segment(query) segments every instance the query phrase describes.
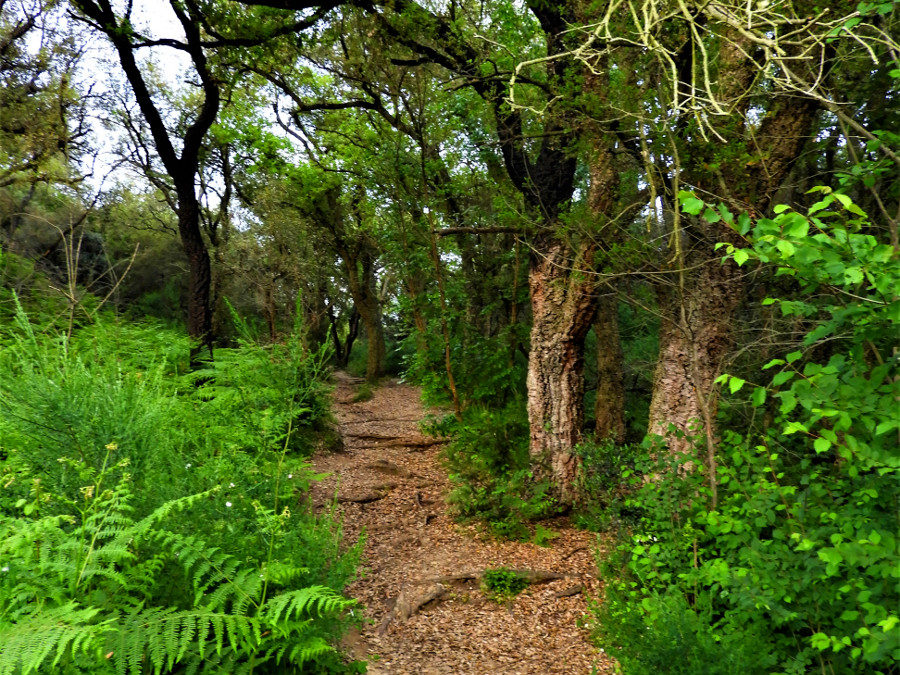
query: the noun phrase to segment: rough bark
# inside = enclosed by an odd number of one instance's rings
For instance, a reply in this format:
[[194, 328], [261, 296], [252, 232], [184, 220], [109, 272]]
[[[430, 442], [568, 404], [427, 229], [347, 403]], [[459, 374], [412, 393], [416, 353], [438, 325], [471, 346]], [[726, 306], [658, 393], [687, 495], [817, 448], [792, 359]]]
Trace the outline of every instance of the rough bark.
[[327, 304], [327, 284], [323, 278], [316, 283], [308, 285], [307, 289], [302, 298], [302, 306], [306, 331], [305, 338], [307, 346], [314, 350], [322, 346], [328, 339], [329, 325], [329, 310]]
[[584, 364], [584, 340], [595, 314], [594, 279], [580, 270], [590, 269], [596, 249], [592, 242], [584, 243], [573, 260], [567, 244], [548, 236], [534, 246], [541, 254], [533, 256], [529, 276], [533, 317], [527, 379], [530, 450], [536, 477], [549, 479], [561, 504], [572, 504], [576, 496], [574, 487], [581, 463], [573, 449], [581, 440], [583, 420]]
[[356, 309], [365, 328], [367, 340], [367, 357], [366, 380], [375, 381], [384, 374], [384, 369], [386, 352], [380, 303], [375, 282], [374, 257], [366, 253], [360, 261], [353, 257], [344, 257], [345, 265], [348, 277], [348, 284]]
[[[706, 447], [708, 464], [714, 465], [718, 397], [714, 381], [720, 374], [733, 346], [732, 328], [745, 288], [744, 275], [732, 261], [721, 262], [721, 252], [714, 251], [714, 244], [722, 241], [742, 245], [741, 236], [723, 222], [710, 224], [694, 219], [686, 219], [683, 240], [693, 242], [692, 250], [678, 263], [692, 272], [684, 272], [677, 289], [662, 286], [657, 290], [662, 317], [659, 357], [655, 373], [649, 420], [649, 433], [664, 435], [670, 452], [679, 453], [689, 450], [691, 436], [701, 436]], [[802, 150], [811, 130], [817, 107], [812, 101], [782, 98], [778, 100], [756, 129], [744, 129], [743, 123], [730, 126], [736, 144], [742, 142], [752, 149], [753, 158], [750, 162], [726, 163], [719, 174], [713, 175], [696, 166], [684, 167], [690, 184], [703, 188], [707, 193], [721, 194], [732, 210], [758, 216], [767, 212], [779, 187]], [[669, 433], [670, 424], [677, 431]]]
[[201, 367], [204, 357], [203, 352], [208, 350], [210, 358], [212, 354], [212, 310], [210, 301], [211, 275], [210, 257], [200, 230], [199, 205], [193, 186], [193, 175], [189, 185], [183, 185], [184, 181], [179, 181], [177, 214], [179, 233], [184, 250], [188, 260], [189, 273], [188, 296], [188, 333], [194, 340], [190, 355], [190, 362], [192, 370]]
[[334, 315], [334, 311], [333, 306], [329, 305], [328, 310], [328, 315], [330, 323], [330, 330], [335, 350], [335, 360], [338, 368], [344, 368], [347, 366], [353, 345], [358, 335], [359, 325], [359, 314], [355, 307], [352, 308], [348, 318], [348, 332], [345, 342], [342, 343], [338, 329], [339, 320]]
[[624, 415], [625, 405], [623, 365], [623, 355], [619, 338], [617, 302], [614, 296], [604, 296], [599, 299], [593, 327], [597, 340], [597, 384], [595, 406], [595, 436], [598, 441], [611, 440], [620, 444], [624, 442], [626, 429]]
[[[714, 384], [733, 345], [731, 325], [742, 295], [743, 281], [739, 268], [732, 264], [721, 264], [716, 259], [703, 266], [691, 287], [680, 298], [675, 291], [660, 291], [659, 298], [663, 317], [660, 328], [658, 361], [655, 369], [649, 417], [649, 433], [667, 437], [668, 449], [675, 454], [689, 450], [692, 437], [702, 435], [706, 430], [714, 437], [714, 422], [718, 401]], [[669, 425], [673, 426], [677, 433], [669, 434]]]
[[[598, 299], [594, 327], [597, 343], [597, 384], [594, 410], [595, 416], [595, 436], [598, 441], [609, 439], [621, 444], [625, 438], [623, 357], [619, 340], [617, 300], [614, 295], [604, 295]], [[619, 203], [620, 167], [616, 166], [610, 140], [599, 126], [591, 121], [586, 128], [592, 147], [589, 170], [590, 182], [587, 201], [595, 226], [594, 237], [605, 251], [619, 239], [618, 231], [611, 221], [623, 208], [631, 212], [635, 207], [626, 208]], [[606, 81], [589, 71], [586, 77], [586, 87], [601, 100], [607, 97]], [[621, 219], [627, 222], [630, 218], [630, 214]]]

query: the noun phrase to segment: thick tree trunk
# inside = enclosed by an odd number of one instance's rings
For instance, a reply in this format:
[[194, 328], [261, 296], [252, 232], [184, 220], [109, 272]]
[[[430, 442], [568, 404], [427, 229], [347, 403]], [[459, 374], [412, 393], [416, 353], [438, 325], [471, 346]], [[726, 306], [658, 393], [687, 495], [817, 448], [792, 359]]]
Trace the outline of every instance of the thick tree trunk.
[[591, 275], [579, 270], [590, 269], [595, 251], [594, 243], [582, 244], [573, 262], [566, 243], [548, 237], [534, 243], [540, 254], [533, 257], [529, 277], [533, 318], [527, 380], [530, 435], [530, 452], [536, 478], [550, 480], [553, 491], [562, 504], [571, 505], [575, 499], [575, 485], [581, 462], [573, 450], [581, 440], [583, 417], [583, 392], [584, 340], [594, 316], [596, 305]]
[[413, 328], [417, 354], [424, 359], [427, 354], [427, 324], [425, 316], [422, 311], [423, 297], [426, 287], [424, 275], [416, 275], [407, 273], [404, 284], [409, 300], [413, 322]]
[[306, 329], [306, 343], [309, 348], [315, 350], [325, 343], [328, 338], [329, 326], [327, 300], [327, 289], [324, 281], [308, 287], [301, 301]]
[[[716, 260], [703, 267], [695, 282], [679, 298], [675, 292], [661, 291], [659, 296], [662, 318], [659, 340], [659, 356], [655, 372], [649, 418], [649, 433], [666, 437], [669, 450], [675, 454], [690, 450], [692, 437], [700, 436], [697, 447], [715, 443], [715, 418], [718, 407], [718, 396], [714, 381], [722, 371], [724, 363], [733, 346], [732, 323], [735, 311], [742, 297], [743, 281], [739, 268], [731, 262], [723, 264]], [[670, 424], [676, 432], [670, 434]]]
[[595, 406], [595, 436], [598, 441], [610, 440], [621, 445], [625, 439], [624, 398], [623, 355], [619, 338], [618, 317], [618, 308], [615, 296], [603, 296], [598, 301], [597, 314], [594, 321], [593, 327], [597, 340], [597, 384]]
[[[736, 312], [744, 294], [745, 282], [742, 272], [732, 261], [721, 262], [722, 253], [714, 248], [716, 242], [726, 242], [743, 247], [744, 241], [736, 231], [722, 222], [711, 224], [698, 219], [685, 219], [685, 231], [674, 233], [685, 249], [690, 240], [692, 251], [675, 263], [683, 269], [672, 272], [678, 277], [678, 292], [662, 286], [658, 292], [663, 319], [660, 331], [659, 357], [655, 374], [649, 419], [649, 433], [664, 436], [671, 451], [678, 453], [689, 449], [688, 436], [702, 436], [698, 447], [704, 448], [715, 504], [715, 458], [718, 393], [714, 381], [720, 374], [733, 342], [732, 328]], [[746, 211], [757, 216], [767, 213], [776, 193], [806, 143], [818, 106], [812, 101], [783, 97], [777, 100], [753, 133], [754, 162], [724, 162], [719, 173], [709, 173], [708, 166], [718, 163], [715, 156], [698, 158], [684, 172], [690, 184], [706, 188], [708, 194], [722, 194], [723, 185], [728, 189], [723, 196], [734, 212]], [[733, 120], [729, 130], [737, 142], [742, 142], [748, 133], [742, 120]], [[731, 68], [753, 69], [742, 54], [726, 52], [722, 56], [738, 61]], [[723, 81], [739, 89], [745, 78], [733, 75]], [[669, 433], [670, 424], [674, 426], [676, 434]]]
[[[598, 441], [611, 440], [617, 443], [625, 441], [623, 356], [619, 339], [618, 318], [618, 303], [614, 294], [601, 296], [597, 302], [597, 312], [594, 322], [594, 331], [597, 338], [597, 384], [595, 404], [595, 437]], [[589, 168], [590, 174], [590, 184], [588, 194], [588, 204], [597, 231], [592, 235], [601, 243], [603, 250], [608, 250], [611, 244], [621, 239], [613, 218], [635, 210], [635, 206], [623, 207], [620, 203], [620, 176], [621, 166], [616, 165], [610, 140], [602, 129], [590, 123], [592, 154]], [[586, 76], [586, 86], [602, 100], [606, 97], [606, 82], [590, 71]]]
[[371, 382], [376, 380], [384, 374], [385, 370], [386, 347], [380, 309], [378, 306], [360, 311], [360, 316], [365, 328], [367, 344], [366, 379]]
[[207, 350], [211, 359], [213, 338], [212, 327], [212, 314], [210, 302], [211, 278], [210, 257], [200, 229], [199, 206], [194, 190], [192, 175], [190, 185], [179, 186], [177, 212], [179, 232], [188, 262], [189, 270], [188, 295], [188, 332], [193, 341], [190, 353], [190, 368], [195, 369], [200, 368], [205, 358], [202, 353]]
[[353, 345], [358, 335], [359, 323], [359, 315], [355, 308], [352, 309], [348, 318], [348, 333], [344, 344], [341, 340], [338, 329], [338, 319], [334, 316], [333, 307], [329, 305], [328, 314], [330, 322], [330, 331], [333, 341], [335, 352], [335, 360], [338, 368], [346, 368]]
[[355, 305], [366, 331], [367, 343], [367, 359], [366, 380], [375, 381], [384, 374], [386, 350], [382, 320], [381, 309], [376, 286], [374, 256], [366, 255], [361, 262], [350, 255], [348, 250], [342, 252], [347, 273], [349, 289]]

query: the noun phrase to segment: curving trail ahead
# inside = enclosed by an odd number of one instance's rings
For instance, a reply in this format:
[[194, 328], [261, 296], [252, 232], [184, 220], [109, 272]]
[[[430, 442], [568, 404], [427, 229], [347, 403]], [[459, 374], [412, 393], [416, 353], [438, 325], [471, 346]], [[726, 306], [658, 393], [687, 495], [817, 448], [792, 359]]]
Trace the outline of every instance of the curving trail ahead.
[[[313, 457], [314, 470], [332, 475], [313, 487], [313, 501], [323, 505], [336, 494], [343, 514], [346, 537], [353, 541], [363, 530], [367, 536], [361, 578], [347, 590], [365, 606], [370, 624], [348, 636], [345, 646], [357, 659], [367, 660], [371, 675], [522, 675], [612, 673], [612, 664], [593, 648], [575, 622], [586, 612], [587, 596], [595, 596], [599, 589], [594, 558], [597, 535], [572, 529], [562, 518], [543, 524], [559, 533], [549, 548], [521, 542], [498, 542], [482, 535], [476, 527], [459, 525], [448, 516], [445, 499], [450, 486], [439, 459], [440, 441], [423, 435], [417, 425], [426, 413], [417, 388], [390, 380], [377, 387], [370, 401], [352, 403], [358, 381], [341, 372], [335, 374], [334, 410], [346, 451]], [[502, 605], [484, 597], [477, 578], [484, 569], [502, 567], [528, 571], [535, 582], [513, 600]]]

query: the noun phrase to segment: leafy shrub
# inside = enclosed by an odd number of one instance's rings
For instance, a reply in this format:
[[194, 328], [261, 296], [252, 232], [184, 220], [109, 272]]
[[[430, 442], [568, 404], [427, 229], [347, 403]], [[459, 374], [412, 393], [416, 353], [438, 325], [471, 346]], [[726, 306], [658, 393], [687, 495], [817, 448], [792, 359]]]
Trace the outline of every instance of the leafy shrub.
[[[96, 470], [82, 460], [66, 460], [84, 483], [77, 501], [35, 489], [33, 501], [19, 500], [22, 516], [0, 516], [0, 558], [5, 562], [0, 580], [0, 674], [79, 671], [97, 673], [171, 672], [176, 665], [196, 672], [199, 667], [243, 673], [269, 662], [300, 668], [333, 651], [322, 628], [328, 619], [336, 621], [355, 604], [324, 586], [299, 587], [293, 582], [305, 572], [286, 563], [250, 564], [208, 543], [203, 536], [183, 534], [165, 524], [174, 517], [187, 515], [194, 504], [214, 496], [215, 490], [166, 502], [140, 521], [133, 518], [132, 493], [126, 460]], [[166, 606], [154, 602], [163, 586], [172, 595], [172, 584], [180, 585], [177, 604]], [[107, 461], [115, 449], [112, 444], [107, 449]], [[56, 515], [42, 515], [48, 509]]]
[[[897, 514], [900, 501], [900, 463], [896, 451], [899, 355], [894, 348], [900, 317], [900, 264], [892, 248], [866, 233], [866, 217], [847, 197], [827, 192], [805, 216], [780, 208], [777, 218], [760, 220], [752, 232], [750, 249], [728, 249], [741, 265], [752, 259], [777, 266], [779, 274], [793, 278], [801, 291], [795, 298], [765, 300], [765, 304], [778, 304], [783, 314], [802, 317], [810, 328], [801, 348], [765, 366], [776, 371], [767, 385], [753, 386], [734, 376], [720, 378], [732, 394], [751, 388], [751, 401], [768, 421], [763, 428], [725, 432], [719, 450], [719, 501], [712, 511], [704, 475], [670, 460], [670, 467], [649, 468], [629, 503], [641, 513], [640, 528], [621, 549], [622, 577], [612, 584], [611, 602], [640, 607], [641, 621], [651, 626], [665, 590], [674, 585], [697, 613], [700, 601], [711, 605], [710, 625], [715, 638], [724, 642], [732, 625], [767, 626], [764, 651], [776, 659], [770, 673], [896, 673], [900, 657], [900, 548], [897, 533]], [[618, 622], [612, 611], [599, 613], [604, 644], [623, 648], [622, 659], [654, 662], [628, 635], [632, 623]], [[721, 206], [715, 217], [731, 218]], [[684, 651], [705, 640], [698, 635]]]
[[[199, 388], [169, 360], [173, 348], [186, 362], [187, 342], [176, 333], [157, 326], [102, 321], [77, 330], [71, 339], [37, 332], [20, 309], [13, 326], [1, 326], [7, 347], [0, 355], [0, 466], [0, 559], [8, 570], [0, 576], [1, 672], [42, 672], [171, 671], [174, 667], [238, 673], [252, 662], [257, 672], [328, 672], [345, 667], [331, 646], [346, 626], [349, 603], [338, 594], [355, 575], [361, 545], [345, 546], [334, 512], [317, 515], [305, 504], [310, 481], [315, 478], [302, 456], [289, 453], [298, 429], [310, 429], [327, 415], [322, 354], [307, 354], [293, 343], [268, 349], [251, 344], [225, 353]], [[113, 640], [121, 632], [129, 646]]]
[[226, 444], [236, 450], [259, 452], [277, 452], [286, 447], [305, 455], [311, 454], [312, 446], [303, 447], [304, 435], [299, 432], [305, 427], [317, 428], [329, 419], [329, 404], [326, 385], [328, 352], [326, 345], [313, 353], [308, 353], [298, 337], [293, 337], [285, 344], [261, 345], [244, 341], [238, 349], [218, 349], [214, 362], [190, 375], [191, 385], [187, 389], [196, 409], [202, 411], [202, 419], [197, 422], [206, 426], [205, 444]]
[[600, 635], [595, 635], [618, 662], [627, 675], [731, 675], [764, 675], [775, 662], [759, 630], [727, 619], [715, 621], [708, 596], [695, 597], [690, 603], [677, 588], [649, 595], [639, 604], [617, 596], [613, 589], [600, 609]]
[[513, 570], [503, 567], [493, 569], [488, 569], [484, 571], [481, 582], [482, 588], [489, 597], [498, 601], [508, 600], [514, 597], [526, 589], [529, 584], [527, 580]]
[[635, 523], [636, 513], [625, 505], [625, 501], [629, 493], [627, 486], [622, 482], [623, 475], [634, 470], [636, 460], [641, 448], [629, 445], [618, 445], [611, 441], [597, 442], [587, 439], [576, 448], [576, 452], [582, 461], [578, 487], [580, 497], [573, 514], [573, 523], [577, 526], [596, 531], [606, 531]]
[[548, 494], [548, 484], [534, 481], [530, 472], [528, 423], [520, 400], [498, 410], [471, 407], [465, 411], [463, 423], [449, 417], [442, 425], [433, 427], [432, 431], [452, 435], [452, 440], [444, 450], [444, 456], [454, 488], [448, 500], [460, 518], [483, 520], [495, 535], [516, 539], [530, 538], [527, 522], [551, 514], [555, 504]]

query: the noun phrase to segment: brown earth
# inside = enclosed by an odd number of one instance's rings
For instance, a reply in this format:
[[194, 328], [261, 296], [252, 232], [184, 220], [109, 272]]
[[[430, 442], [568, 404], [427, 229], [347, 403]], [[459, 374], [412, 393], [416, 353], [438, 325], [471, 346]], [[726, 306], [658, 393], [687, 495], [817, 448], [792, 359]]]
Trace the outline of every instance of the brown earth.
[[[459, 525], [450, 517], [445, 500], [450, 487], [439, 457], [441, 442], [420, 432], [418, 423], [425, 415], [418, 389], [392, 380], [380, 384], [369, 401], [353, 402], [359, 380], [337, 372], [334, 409], [346, 451], [315, 456], [314, 469], [331, 475], [313, 487], [313, 501], [324, 505], [337, 494], [348, 540], [366, 536], [361, 578], [347, 589], [365, 607], [366, 625], [346, 638], [345, 646], [355, 658], [367, 661], [371, 675], [439, 675], [613, 673], [611, 662], [590, 644], [578, 621], [587, 613], [587, 597], [595, 597], [599, 588], [594, 554], [605, 546], [594, 534], [573, 529], [564, 518], [542, 523], [559, 534], [549, 546], [494, 540], [474, 526]], [[534, 582], [517, 597], [501, 604], [486, 597], [478, 581], [483, 570], [502, 566], [523, 571]]]

